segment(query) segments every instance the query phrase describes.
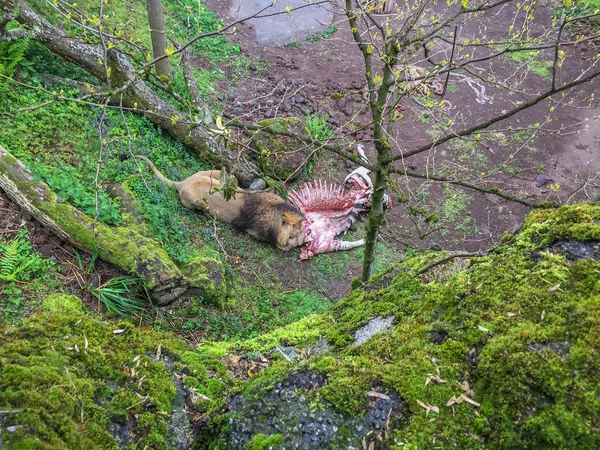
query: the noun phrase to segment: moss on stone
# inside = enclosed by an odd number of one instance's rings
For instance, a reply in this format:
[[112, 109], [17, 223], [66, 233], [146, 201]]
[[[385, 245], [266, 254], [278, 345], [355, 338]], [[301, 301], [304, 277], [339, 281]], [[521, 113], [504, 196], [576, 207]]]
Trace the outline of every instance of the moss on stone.
[[[182, 353], [185, 344], [169, 335], [141, 330], [127, 322], [111, 323], [69, 312], [41, 314], [27, 320], [15, 327], [0, 329], [0, 409], [15, 411], [3, 417], [3, 427], [17, 426], [13, 433], [2, 433], [4, 449], [41, 448], [89, 448], [120, 449], [119, 441], [110, 434], [111, 425], [127, 424], [133, 439], [129, 448], [166, 448], [166, 419], [170, 414], [175, 391], [168, 369], [154, 358], [158, 345], [162, 345], [162, 354], [174, 356]], [[112, 333], [115, 329], [124, 330], [118, 334]]]
[[56, 293], [47, 296], [42, 302], [41, 306], [44, 311], [60, 313], [83, 314], [84, 312], [83, 304], [81, 299], [73, 295], [61, 293]]
[[[565, 240], [598, 240], [600, 206], [576, 205], [552, 210], [534, 211], [528, 218], [521, 233], [489, 255], [472, 259], [469, 267], [440, 278], [414, 274], [440, 257], [440, 253], [412, 255], [397, 267], [392, 281], [375, 289], [356, 289], [326, 314], [314, 316], [251, 341], [222, 344], [203, 344], [198, 351], [226, 360], [230, 354], [240, 354], [251, 349], [266, 352], [272, 349], [269, 367], [247, 379], [237, 379], [246, 402], [262, 402], [279, 381], [284, 381], [297, 365], [280, 357], [273, 347], [285, 345], [303, 349], [324, 336], [335, 346], [331, 353], [304, 362], [303, 369], [326, 376], [327, 383], [313, 394], [316, 400], [350, 416], [364, 415], [371, 400], [367, 393], [377, 385], [385, 392], [399, 393], [409, 412], [409, 420], [388, 431], [391, 440], [412, 448], [510, 449], [515, 448], [600, 449], [600, 333], [600, 261], [592, 259], [582, 259], [574, 262], [547, 250], [553, 242]], [[375, 317], [388, 317], [394, 315], [393, 331], [376, 335], [360, 347], [353, 345], [355, 331]], [[446, 406], [451, 399], [470, 394], [479, 407], [465, 401]], [[220, 413], [213, 409], [210, 420], [222, 424]], [[291, 428], [277, 429], [273, 424], [272, 432], [295, 433]], [[277, 417], [260, 419], [277, 423]], [[426, 405], [437, 407], [439, 411], [427, 410]], [[307, 340], [296, 339], [305, 333]]]
[[207, 246], [205, 246], [198, 251], [182, 269], [184, 274], [190, 283], [190, 287], [201, 289], [204, 299], [213, 303], [220, 304], [223, 302], [227, 293], [227, 286], [225, 274], [225, 266], [222, 261], [221, 256], [217, 251]]
[[281, 434], [277, 434], [269, 436], [268, 437], [262, 434], [258, 434], [253, 436], [252, 440], [245, 445], [246, 450], [268, 450], [283, 442], [283, 437]]

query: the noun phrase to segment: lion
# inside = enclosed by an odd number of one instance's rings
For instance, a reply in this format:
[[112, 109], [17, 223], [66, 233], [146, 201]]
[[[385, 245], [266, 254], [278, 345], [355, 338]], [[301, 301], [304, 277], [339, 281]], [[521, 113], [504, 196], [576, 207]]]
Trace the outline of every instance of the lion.
[[274, 243], [281, 251], [287, 251], [304, 243], [303, 222], [305, 218], [297, 207], [290, 204], [277, 194], [269, 192], [253, 193], [239, 191], [229, 200], [225, 200], [221, 194], [216, 190], [220, 185], [220, 170], [201, 171], [182, 181], [176, 182], [165, 177], [147, 157], [140, 155], [134, 155], [134, 157], [145, 161], [150, 167], [160, 181], [177, 190], [180, 200], [184, 207], [194, 210], [201, 210], [218, 220], [232, 225], [237, 229], [248, 234], [256, 240]]

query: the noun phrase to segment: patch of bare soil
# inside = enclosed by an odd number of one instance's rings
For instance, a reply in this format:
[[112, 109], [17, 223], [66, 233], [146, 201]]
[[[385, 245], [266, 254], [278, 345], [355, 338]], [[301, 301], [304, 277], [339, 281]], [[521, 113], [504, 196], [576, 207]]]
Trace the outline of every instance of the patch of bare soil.
[[[450, 145], [442, 145], [395, 166], [423, 172], [435, 172], [441, 169], [460, 177], [468, 173], [473, 181], [491, 180], [506, 193], [513, 194], [532, 202], [555, 200], [565, 202], [597, 200], [600, 190], [600, 123], [596, 118], [600, 112], [599, 104], [583, 101], [598, 89], [598, 82], [593, 82], [571, 90], [565, 98], [539, 104], [500, 123], [480, 140], [459, 151]], [[221, 86], [223, 98], [227, 99], [226, 115], [256, 121], [266, 118], [326, 114], [337, 136], [346, 134], [364, 144], [373, 156], [372, 136], [369, 125], [371, 119], [366, 100], [363, 58], [353, 40], [345, 17], [334, 7], [337, 31], [331, 38], [279, 47], [265, 47], [257, 44], [254, 26], [246, 22], [239, 24], [233, 41], [242, 45], [245, 55], [268, 62], [265, 70], [253, 63], [251, 74], [232, 87], [226, 80]], [[447, 220], [440, 226], [425, 225], [409, 214], [406, 205], [395, 203], [387, 215], [388, 225], [381, 239], [388, 245], [427, 247], [438, 245], [445, 249], [484, 250], [493, 246], [506, 231], [516, 230], [529, 208], [491, 195], [467, 191], [461, 192], [420, 180], [399, 178], [399, 186], [418, 206], [446, 215]], [[404, 101], [397, 107], [405, 116], [396, 123], [394, 131], [395, 155], [429, 142], [434, 128], [446, 130], [442, 125], [450, 117], [455, 124], [453, 129], [460, 130], [510, 109], [549, 89], [551, 82], [546, 75], [520, 70], [520, 64], [503, 57], [476, 65], [489, 102], [482, 102], [476, 91], [478, 87], [457, 76], [451, 76], [445, 98], [450, 108], [444, 111], [434, 110], [424, 113], [418, 99]], [[505, 32], [514, 14], [507, 8], [484, 15], [463, 28], [460, 36], [476, 38], [483, 28], [490, 37]], [[566, 60], [560, 75], [566, 80], [572, 79], [588, 67], [598, 48], [591, 42], [582, 48], [566, 47]], [[319, 164], [315, 176], [341, 180], [351, 165], [335, 160]], [[208, 5], [227, 23], [231, 22], [228, 13], [234, 1], [209, 0]], [[538, 20], [530, 33], [540, 32], [551, 20], [552, 9], [544, 5], [536, 11]], [[507, 90], [483, 80], [491, 77], [500, 80], [518, 80], [518, 89]], [[537, 59], [547, 67], [552, 55], [543, 51]], [[491, 167], [504, 167], [490, 178]], [[542, 124], [536, 132], [527, 128], [535, 123]]]

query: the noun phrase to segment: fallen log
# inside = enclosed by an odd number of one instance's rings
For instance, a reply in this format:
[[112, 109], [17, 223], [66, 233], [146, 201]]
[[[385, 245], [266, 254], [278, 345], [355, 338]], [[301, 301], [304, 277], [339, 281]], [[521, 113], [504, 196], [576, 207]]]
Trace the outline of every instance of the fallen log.
[[196, 265], [201, 264], [205, 258], [208, 266], [193, 271], [187, 270], [187, 277], [169, 257], [160, 243], [137, 232], [134, 219], [129, 226], [112, 227], [96, 221], [74, 207], [66, 203], [42, 181], [35, 181], [22, 162], [11, 155], [5, 148], [0, 145], [0, 188], [25, 211], [63, 240], [83, 251], [90, 253], [97, 247], [101, 259], [118, 267], [130, 274], [139, 276], [144, 280], [152, 298], [158, 305], [165, 305], [178, 298], [192, 287], [194, 295], [204, 291], [210, 297], [223, 294], [224, 287], [221, 266], [214, 256], [197, 259]]

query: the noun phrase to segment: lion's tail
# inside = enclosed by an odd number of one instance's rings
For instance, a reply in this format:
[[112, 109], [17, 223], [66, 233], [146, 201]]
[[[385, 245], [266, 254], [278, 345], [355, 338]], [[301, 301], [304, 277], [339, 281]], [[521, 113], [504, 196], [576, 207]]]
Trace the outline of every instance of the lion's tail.
[[172, 188], [177, 188], [177, 186], [178, 182], [175, 182], [165, 177], [157, 168], [151, 160], [146, 157], [142, 155], [133, 155], [134, 158], [141, 159], [145, 161], [150, 167], [160, 181], [163, 182]]

